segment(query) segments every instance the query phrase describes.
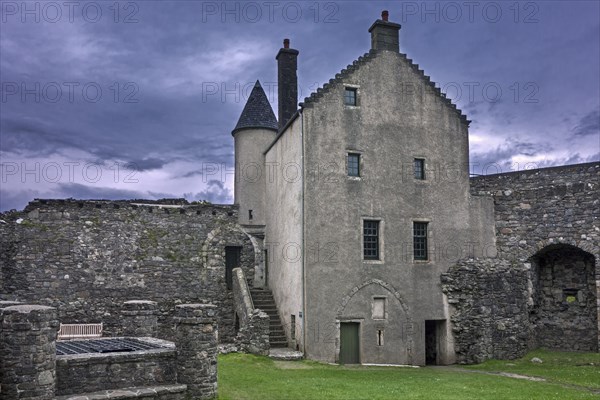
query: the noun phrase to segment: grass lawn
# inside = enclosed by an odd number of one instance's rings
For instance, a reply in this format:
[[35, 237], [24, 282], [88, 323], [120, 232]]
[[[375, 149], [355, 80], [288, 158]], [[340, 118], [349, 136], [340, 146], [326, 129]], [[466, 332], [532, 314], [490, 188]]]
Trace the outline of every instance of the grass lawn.
[[[530, 353], [524, 358], [517, 360], [494, 360], [488, 361], [482, 364], [464, 367], [470, 369], [498, 372], [506, 372], [546, 378], [550, 381], [559, 383], [579, 385], [597, 389], [600, 389], [600, 353], [584, 353], [562, 352], [543, 350], [537, 350]], [[540, 364], [530, 362], [533, 357], [538, 357], [544, 362]]]
[[[347, 366], [328, 365], [310, 361], [290, 362], [274, 361], [268, 358], [234, 353], [219, 356], [219, 399], [241, 400], [326, 399], [420, 399], [432, 400], [473, 399], [600, 399], [599, 395], [595, 395], [589, 390], [565, 387], [553, 381], [537, 382], [479, 373], [472, 373], [461, 368], [438, 368], [434, 367], [416, 368]], [[542, 358], [545, 363], [535, 366], [535, 376], [575, 376], [582, 367], [563, 363], [564, 372], [555, 371], [550, 359], [554, 354], [561, 358], [563, 353], [535, 352], [526, 359], [536, 356]], [[507, 370], [506, 361], [493, 361], [473, 367], [480, 370], [525, 373], [530, 371]], [[598, 385], [598, 376], [590, 372], [585, 379], [568, 379], [563, 381], [593, 387]], [[587, 353], [582, 359], [592, 358], [598, 355]]]

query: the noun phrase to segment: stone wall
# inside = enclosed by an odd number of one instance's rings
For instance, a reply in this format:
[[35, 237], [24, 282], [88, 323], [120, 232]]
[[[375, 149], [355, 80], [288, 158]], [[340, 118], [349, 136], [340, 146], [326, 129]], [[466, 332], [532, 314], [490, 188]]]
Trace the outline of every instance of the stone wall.
[[523, 356], [527, 352], [531, 330], [528, 315], [531, 294], [528, 287], [528, 271], [524, 266], [498, 259], [470, 259], [459, 262], [442, 275], [442, 289], [447, 296], [451, 311], [451, 318], [457, 362], [462, 364], [479, 363], [491, 358], [504, 359], [511, 359]]
[[111, 353], [103, 354], [91, 353], [72, 355], [60, 355], [56, 357], [56, 374], [57, 380], [56, 395], [66, 395], [133, 387], [156, 386], [173, 384], [177, 383], [176, 362], [176, 349], [172, 342], [154, 340], [153, 343], [164, 347], [164, 348], [126, 353]]
[[524, 262], [549, 245], [562, 243], [577, 247], [593, 255], [596, 260], [596, 279], [600, 280], [599, 250], [600, 246], [600, 163], [591, 163], [515, 172], [471, 178], [471, 190], [473, 194], [491, 195], [494, 200], [495, 209], [496, 237], [499, 257], [518, 260]]
[[[598, 351], [600, 338], [600, 162], [589, 163], [485, 176], [471, 179], [472, 192], [492, 195], [494, 199], [498, 253], [500, 257], [532, 264], [530, 277], [534, 291], [540, 293], [545, 290], [540, 286], [540, 261], [548, 251], [560, 249], [567, 253], [579, 250], [586, 253], [577, 258], [567, 257], [568, 268], [578, 269], [584, 276], [589, 268], [588, 290], [583, 290], [586, 306], [567, 304], [564, 289], [576, 289], [568, 276], [563, 274], [563, 279], [555, 279], [552, 284], [554, 292], [552, 301], [559, 304], [554, 309], [565, 309], [563, 329], [552, 328], [547, 331], [546, 338], [538, 337], [540, 345], [550, 345], [568, 349], [576, 349], [577, 338], [553, 344], [546, 339], [556, 338], [562, 335], [574, 335], [585, 341], [582, 347]], [[544, 309], [539, 303], [542, 299], [537, 295], [532, 320], [540, 325], [535, 329], [539, 333], [543, 326], [556, 325], [556, 320], [538, 313]], [[595, 346], [590, 346], [588, 337], [576, 332], [587, 330], [597, 338]], [[582, 258], [589, 261], [577, 264]]]
[[233, 294], [225, 288], [225, 246], [242, 246], [241, 265], [249, 281], [253, 283], [255, 262], [255, 249], [249, 236], [245, 234], [237, 223], [237, 206], [174, 204], [160, 204], [156, 202], [113, 201], [38, 200], [29, 204], [24, 211], [0, 214], [0, 284], [0, 300], [16, 300], [56, 307], [61, 323], [89, 323], [104, 322], [106, 336], [122, 334], [120, 321], [122, 303], [129, 300], [144, 299], [158, 302], [159, 337], [169, 339], [172, 335], [171, 312], [177, 304], [210, 302], [216, 305], [222, 341], [232, 340], [234, 334], [233, 323]]
[[56, 358], [56, 341], [58, 326], [56, 309], [50, 307], [34, 305], [15, 305], [4, 308], [0, 316], [0, 324], [2, 328], [0, 332], [0, 373], [1, 397], [8, 399], [18, 399], [47, 400], [54, 399], [56, 384], [56, 374], [55, 370]]

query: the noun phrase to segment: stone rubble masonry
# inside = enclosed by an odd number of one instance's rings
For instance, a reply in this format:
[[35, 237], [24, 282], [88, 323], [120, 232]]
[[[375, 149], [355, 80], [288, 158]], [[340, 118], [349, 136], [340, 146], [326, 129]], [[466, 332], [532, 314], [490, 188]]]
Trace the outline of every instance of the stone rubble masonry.
[[123, 307], [121, 312], [123, 328], [123, 336], [136, 337], [156, 337], [158, 328], [157, 321], [158, 311], [156, 302], [144, 300], [131, 300], [123, 303]]
[[179, 304], [209, 302], [218, 306], [218, 319], [221, 337], [224, 342], [234, 340], [232, 291], [227, 290], [225, 279], [225, 246], [242, 246], [241, 265], [250, 282], [254, 282], [255, 267], [258, 261], [252, 240], [238, 224], [238, 206], [232, 205], [191, 204], [184, 201], [180, 204], [146, 201], [115, 201], [71, 200], [37, 200], [30, 203], [23, 212], [0, 213], [0, 300], [15, 300], [25, 303], [57, 307], [60, 323], [104, 323], [104, 336], [122, 336], [121, 311], [124, 301], [139, 299], [156, 301], [158, 310], [158, 337], [169, 340], [173, 334], [171, 323], [173, 309]]
[[131, 352], [97, 353], [88, 353], [57, 356], [56, 367], [57, 384], [56, 395], [72, 395], [80, 393], [87, 393], [104, 390], [115, 390], [132, 387], [148, 387], [160, 385], [176, 385], [176, 351], [174, 343], [152, 338], [138, 338], [138, 340], [152, 343], [161, 346], [161, 348]]
[[258, 355], [268, 355], [270, 348], [269, 334], [270, 328], [270, 318], [265, 312], [254, 308], [250, 291], [245, 276], [244, 271], [240, 268], [234, 268], [233, 273], [234, 307], [239, 323], [239, 331], [237, 332], [236, 339], [240, 351]]
[[[441, 276], [443, 291], [447, 296], [451, 314], [457, 360], [461, 363], [478, 363], [490, 358], [510, 359], [522, 356], [530, 349], [542, 345], [553, 344], [560, 348], [571, 349], [576, 348], [560, 335], [579, 335], [588, 339], [588, 324], [600, 324], [600, 162], [522, 171], [471, 178], [471, 191], [473, 195], [490, 195], [494, 198], [497, 257], [492, 259], [472, 259], [460, 261]], [[555, 322], [557, 312], [545, 313], [539, 310], [540, 292], [558, 290], [561, 298], [563, 286], [584, 288], [579, 293], [581, 306], [576, 310], [577, 320], [567, 321], [550, 333], [551, 338], [543, 336], [540, 326], [552, 316]], [[546, 257], [554, 251], [559, 251], [567, 258], [569, 265], [575, 265], [579, 275], [565, 274], [561, 258], [554, 262], [553, 273], [572, 277], [558, 282], [548, 280], [536, 270], [538, 257]], [[586, 291], [583, 279], [588, 257], [595, 271], [590, 271], [592, 290]], [[598, 319], [589, 318], [588, 311], [583, 305], [596, 303]], [[583, 258], [574, 256], [578, 249], [588, 255]], [[600, 328], [593, 332], [600, 342]], [[584, 346], [583, 339], [574, 339], [579, 345]], [[587, 348], [599, 348], [586, 342]]]
[[525, 262], [546, 246], [553, 244], [568, 244], [579, 248], [593, 255], [596, 260], [596, 279], [600, 280], [600, 182], [600, 162], [590, 163], [515, 172], [471, 178], [471, 194], [492, 195], [494, 201], [498, 255], [502, 258], [517, 260]]
[[504, 260], [487, 258], [463, 260], [450, 268], [441, 278], [443, 291], [447, 296], [450, 307], [457, 362], [463, 364], [480, 363], [490, 358], [503, 359], [513, 359], [523, 356], [527, 351], [531, 332], [528, 315], [528, 272], [524, 266]]
[[196, 400], [201, 399], [214, 399], [217, 395], [217, 361], [218, 347], [217, 306], [210, 304], [183, 304], [177, 306], [174, 319], [175, 331], [175, 341], [177, 349], [177, 383], [186, 384], [188, 389], [188, 398]]
[[600, 347], [600, 162], [588, 163], [515, 172], [471, 178], [471, 193], [476, 194], [493, 195], [495, 210], [496, 238], [499, 257], [529, 264], [537, 253], [552, 246], [565, 245], [576, 247], [590, 254], [594, 261], [596, 294], [598, 347]]
[[152, 399], [161, 400], [185, 400], [186, 385], [162, 385], [160, 386], [156, 386], [140, 388], [129, 388], [113, 390], [106, 390], [90, 393], [83, 395], [68, 395], [56, 397], [56, 400], [108, 400], [112, 399], [117, 400], [141, 398], [148, 400]]
[[2, 398], [15, 399], [49, 400], [55, 398], [56, 376], [55, 368], [56, 362], [56, 340], [58, 328], [57, 312], [55, 308], [36, 305], [17, 305], [7, 307], [2, 310], [2, 330], [0, 334], [0, 359], [2, 391]]

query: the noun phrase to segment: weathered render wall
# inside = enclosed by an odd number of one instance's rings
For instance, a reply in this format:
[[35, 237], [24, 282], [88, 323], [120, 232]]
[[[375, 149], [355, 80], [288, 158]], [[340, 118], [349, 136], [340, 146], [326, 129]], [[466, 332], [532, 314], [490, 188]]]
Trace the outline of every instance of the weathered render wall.
[[[446, 103], [405, 55], [390, 51], [369, 52], [305, 102], [304, 115], [306, 181], [305, 186], [305, 231], [311, 247], [305, 246], [307, 356], [329, 362], [336, 362], [340, 340], [338, 323], [345, 321], [361, 321], [361, 359], [363, 363], [398, 363], [422, 365], [426, 363], [425, 320], [448, 321], [447, 305], [439, 283], [439, 276], [459, 259], [469, 256], [491, 256], [495, 254], [492, 198], [470, 196], [468, 172], [468, 128], [461, 116]], [[363, 219], [380, 220], [381, 259], [376, 261], [364, 260], [362, 252]], [[429, 222], [429, 261], [413, 260], [413, 221]], [[388, 298], [389, 315], [407, 316], [378, 321], [372, 319], [371, 306], [374, 296]], [[451, 333], [448, 329], [440, 334], [440, 363], [450, 363], [453, 359]], [[361, 154], [361, 178], [348, 177], [345, 158], [349, 152]], [[425, 158], [426, 180], [414, 180], [413, 158]], [[344, 87], [357, 88], [358, 106], [344, 105]], [[383, 347], [376, 340], [379, 329], [385, 332]], [[321, 250], [316, 258], [310, 250], [319, 246]]]
[[233, 293], [227, 290], [225, 279], [225, 246], [242, 246], [241, 266], [251, 283], [253, 278], [255, 263], [255, 252], [252, 242], [237, 223], [237, 210], [236, 206], [144, 204], [121, 201], [40, 200], [30, 203], [23, 212], [0, 215], [2, 287], [0, 291], [1, 299], [40, 304], [57, 307], [61, 323], [81, 323], [104, 322], [106, 335], [117, 335], [121, 333], [120, 315], [123, 301], [145, 299], [158, 302], [159, 337], [170, 338], [173, 324], [167, 323], [176, 304], [187, 303], [211, 302], [217, 305], [221, 340], [233, 339]]
[[[302, 189], [304, 173], [302, 162], [302, 118], [296, 118], [285, 133], [268, 151], [266, 155], [266, 162], [273, 172], [272, 179], [266, 180], [266, 197], [267, 223], [264, 248], [268, 251], [268, 285], [272, 292], [277, 305], [283, 326], [291, 346], [297, 345], [303, 350], [303, 319], [298, 315], [303, 309], [303, 272], [302, 268], [303, 258], [303, 220]], [[291, 329], [295, 329], [295, 337], [298, 343], [291, 343]], [[296, 326], [291, 326], [291, 314], [296, 316]]]
[[[265, 157], [263, 153], [266, 148], [271, 144], [277, 133], [267, 129], [244, 129], [235, 133], [235, 147], [236, 183], [234, 187], [234, 194], [235, 204], [239, 206], [239, 223], [246, 225], [264, 225], [266, 220], [265, 197], [265, 184], [269, 176], [269, 171], [265, 165]], [[249, 210], [252, 210], [252, 220], [249, 219]]]

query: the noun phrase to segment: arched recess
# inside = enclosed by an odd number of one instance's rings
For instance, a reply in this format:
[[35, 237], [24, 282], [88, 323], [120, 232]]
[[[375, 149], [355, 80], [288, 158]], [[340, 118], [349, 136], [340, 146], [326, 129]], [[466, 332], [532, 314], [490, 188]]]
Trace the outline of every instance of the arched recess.
[[242, 230], [239, 226], [232, 224], [224, 224], [211, 230], [201, 245], [201, 258], [202, 262], [201, 277], [204, 283], [201, 287], [206, 288], [201, 295], [207, 300], [219, 306], [218, 322], [219, 326], [219, 341], [224, 342], [231, 341], [235, 336], [235, 322], [232, 290], [227, 289], [226, 272], [226, 247], [240, 247], [240, 265], [246, 276], [249, 286], [253, 288], [255, 266], [260, 253], [256, 248], [256, 244], [252, 237]]
[[[391, 364], [413, 364], [413, 356], [415, 327], [408, 307], [401, 295], [391, 284], [378, 279], [369, 279], [351, 289], [344, 297], [336, 309], [336, 361], [338, 361], [340, 353], [340, 324], [346, 321], [361, 321], [361, 363]], [[374, 301], [378, 298], [385, 298], [385, 318], [378, 319], [374, 315]], [[383, 334], [383, 340], [380, 339]]]
[[571, 244], [563, 243], [551, 243], [539, 249], [529, 260], [531, 267], [532, 298], [533, 302], [530, 313], [530, 319], [536, 346], [554, 349], [582, 351], [598, 351], [598, 314], [597, 259], [593, 254]]

